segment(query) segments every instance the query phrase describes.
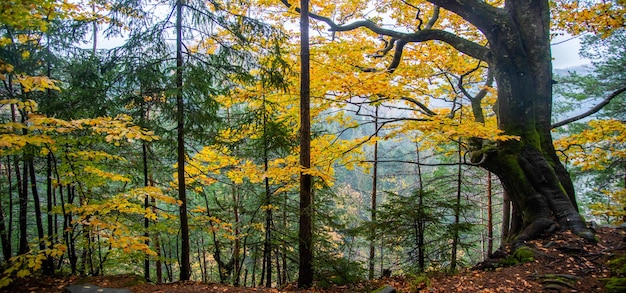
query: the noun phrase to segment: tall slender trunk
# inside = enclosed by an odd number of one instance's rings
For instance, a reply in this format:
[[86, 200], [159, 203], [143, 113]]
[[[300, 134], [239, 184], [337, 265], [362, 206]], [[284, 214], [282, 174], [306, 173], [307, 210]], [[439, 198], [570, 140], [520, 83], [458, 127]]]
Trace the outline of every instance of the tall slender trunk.
[[[148, 187], [149, 185], [148, 163], [147, 152], [147, 147], [146, 142], [143, 142], [142, 145], [143, 172], [144, 178], [144, 187]], [[150, 259], [147, 253], [144, 257], [144, 276], [145, 280], [150, 281]], [[149, 221], [148, 217], [144, 217], [144, 230], [145, 228], [144, 235], [145, 239], [144, 243], [148, 248], [150, 244], [150, 235], [148, 231], [149, 227]], [[144, 207], [145, 211], [148, 211], [150, 207], [150, 197], [147, 193], [144, 197]]]
[[254, 253], [253, 251], [254, 254], [252, 266], [252, 270], [251, 275], [252, 275], [251, 280], [251, 284], [253, 284], [253, 287], [256, 283], [256, 272], [258, 252], [258, 249], [255, 245]]
[[457, 187], [456, 198], [454, 206], [454, 218], [452, 246], [451, 257], [451, 263], [450, 267], [452, 271], [456, 270], [457, 262], [457, 254], [459, 242], [459, 233], [460, 215], [461, 195], [461, 191], [462, 183], [461, 185], [462, 175], [462, 153], [461, 142], [459, 139], [458, 144], [458, 158], [457, 181]]
[[184, 111], [183, 88], [183, 67], [182, 44], [182, 16], [183, 0], [177, 0], [176, 5], [176, 91], [177, 117], [177, 158], [178, 168], [177, 172], [178, 180], [178, 195], [181, 202], [179, 212], [181, 232], [180, 278], [180, 280], [189, 280], [191, 268], [190, 265], [190, 241], [187, 208], [187, 204], [185, 180], [185, 144]]
[[[23, 163], [23, 170], [20, 170], [18, 157], [15, 157], [14, 162], [17, 184], [18, 196], [19, 214], [18, 218], [19, 230], [19, 235], [18, 254], [24, 254], [28, 252], [27, 225], [27, 212], [28, 208], [27, 191], [28, 182], [27, 177], [27, 166], [25, 160]], [[17, 123], [17, 110], [14, 104], [11, 104], [11, 119], [13, 123]], [[24, 129], [23, 134], [25, 135], [26, 129]], [[24, 118], [22, 118], [22, 122], [24, 122]]]
[[[4, 211], [4, 207], [0, 199], [0, 241], [2, 248], [2, 253], [4, 261], [8, 261], [11, 257], [11, 244], [8, 237], [8, 232], [6, 226], [5, 220], [6, 222]], [[12, 171], [10, 167], [10, 161], [7, 156], [7, 163], [4, 171], [0, 170], [0, 174], [5, 173], [7, 177], [8, 185], [8, 195], [11, 199], [13, 195], [12, 190], [12, 180], [11, 173]], [[0, 164], [0, 169], [4, 165]], [[8, 212], [11, 212], [10, 208]], [[11, 224], [9, 221], [9, 227]]]
[[416, 155], [418, 182], [419, 183], [418, 190], [418, 213], [417, 234], [418, 256], [418, 267], [420, 271], [425, 271], [425, 235], [424, 237], [426, 219], [424, 211], [424, 190], [422, 174], [421, 165], [421, 158], [419, 148], [419, 144], [420, 143], [416, 142]]
[[[161, 241], [158, 233], [154, 233], [153, 236], [154, 236], [154, 240], [155, 250], [157, 254], [155, 257], [156, 277], [156, 282], [159, 284], [163, 282], [162, 266], [161, 257], [162, 259], [161, 245]], [[156, 200], [153, 196], [151, 199], [152, 203], [152, 209], [155, 214], [156, 212]], [[151, 180], [149, 185], [153, 186], [152, 180]]]
[[[281, 252], [282, 258], [283, 270], [281, 280], [282, 285], [287, 283], [287, 244], [286, 237], [284, 234], [281, 236], [282, 248], [282, 254]], [[285, 193], [283, 200], [282, 219], [283, 223], [282, 221], [284, 231], [288, 231], [287, 222], [287, 193]]]
[[[71, 273], [75, 275], [78, 270], [77, 264], [78, 260], [76, 245], [76, 242], [74, 236], [74, 230], [70, 226], [72, 219], [72, 212], [66, 211], [63, 207], [64, 219], [64, 231], [66, 241], [68, 248], [68, 256], [70, 263]], [[68, 196], [67, 204], [70, 205], [74, 203], [75, 195], [75, 187], [71, 184], [67, 186], [67, 198]], [[62, 205], [65, 206], [65, 204]]]
[[493, 223], [492, 200], [492, 179], [491, 172], [487, 171], [487, 220], [488, 218], [487, 225], [487, 246], [486, 253], [487, 257], [491, 257], [493, 250]]
[[[40, 251], [44, 251], [46, 249], [46, 245], [45, 236], [42, 217], [41, 205], [40, 198], [37, 186], [36, 175], [33, 158], [31, 156], [28, 160], [31, 190], [33, 197], [33, 201], [35, 212], [35, 217], [37, 230], [39, 241], [39, 247]], [[43, 275], [53, 275], [53, 268], [48, 266], [46, 261], [43, 270]]]
[[[95, 55], [97, 48], [98, 29], [98, 25], [97, 21], [94, 20], [92, 23], [93, 36], [92, 45], [92, 55]], [[92, 12], [95, 16], [96, 13], [96, 1], [92, 2]]]
[[[301, 0], [301, 16], [300, 20], [301, 42], [301, 75], [300, 98], [300, 120], [301, 124], [300, 137], [300, 165], [306, 169], [310, 168], [310, 129], [311, 125], [310, 116], [310, 61], [309, 38], [309, 0]], [[312, 260], [313, 256], [312, 237], [312, 180], [311, 175], [301, 172], [300, 177], [300, 209], [299, 232], [298, 236], [299, 242], [299, 268], [298, 287], [303, 288], [307, 288], [311, 286], [313, 281], [313, 273]]]
[[[368, 276], [370, 280], [374, 280], [375, 256], [376, 232], [376, 222], [377, 194], [378, 154], [378, 141], [376, 140], [374, 144], [374, 150], [372, 182], [371, 205], [371, 215], [370, 215], [372, 224], [370, 232], [369, 257], [369, 272]], [[378, 119], [379, 105], [375, 106], [374, 127], [375, 134], [374, 135], [376, 138], [378, 135]]]
[[239, 211], [240, 197], [238, 189], [233, 185], [233, 212], [235, 221], [234, 224], [234, 240], [232, 260], [233, 264], [233, 286], [239, 286], [240, 280], [240, 252], [241, 248], [240, 237], [240, 218]]
[[27, 234], [28, 228], [28, 219], [27, 221], [28, 205], [27, 191], [28, 189], [28, 166], [26, 161], [23, 161], [21, 182], [21, 186], [19, 190], [19, 230], [20, 234], [19, 243], [18, 254], [24, 254], [29, 251]]
[[[272, 252], [271, 243], [271, 226], [272, 218], [271, 199], [271, 191], [268, 177], [264, 178], [265, 192], [265, 201], [264, 203], [267, 208], [265, 218], [265, 234], [263, 254], [263, 261], [264, 267], [262, 271], [266, 273], [265, 280], [265, 286], [269, 288], [272, 286], [272, 279], [271, 250]], [[264, 149], [263, 150], [264, 172], [268, 172], [269, 166], [269, 156], [268, 151], [269, 145], [267, 129], [267, 111], [265, 107], [265, 97], [263, 97], [263, 145]]]
[[[54, 194], [55, 187], [53, 186], [52, 169], [52, 163], [53, 155], [50, 151], [46, 157], [46, 211], [47, 228], [48, 246], [51, 250], [54, 247], [56, 240], [54, 237], [54, 225], [55, 225], [53, 213], [53, 202], [56, 200]], [[55, 272], [54, 265], [54, 261], [52, 256], [48, 255], [45, 262], [44, 266], [44, 270], [50, 272], [53, 276]], [[51, 78], [52, 67], [51, 62], [47, 61], [47, 76]], [[52, 90], [47, 88], [46, 93], [48, 99], [52, 99]], [[48, 45], [47, 49], [48, 53], [51, 53]]]

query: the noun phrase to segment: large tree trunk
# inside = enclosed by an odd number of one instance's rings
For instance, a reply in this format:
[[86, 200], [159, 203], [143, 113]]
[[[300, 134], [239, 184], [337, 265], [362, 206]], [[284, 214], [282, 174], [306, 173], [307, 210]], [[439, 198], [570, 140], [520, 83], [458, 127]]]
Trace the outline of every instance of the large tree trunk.
[[535, 238], [558, 229], [568, 229], [589, 240], [593, 240], [594, 236], [588, 229], [578, 213], [575, 201], [573, 185], [568, 173], [559, 161], [554, 148], [551, 135], [552, 73], [549, 39], [549, 14], [548, 1], [537, 0], [533, 1], [507, 1], [503, 13], [499, 14], [491, 30], [483, 30], [489, 41], [492, 57], [490, 66], [495, 70], [495, 76], [498, 86], [498, 99], [496, 110], [499, 120], [499, 126], [506, 134], [519, 136], [519, 140], [512, 140], [498, 144], [493, 152], [488, 153], [483, 165], [498, 176], [512, 201], [522, 214], [522, 230], [511, 240], [518, 241]]

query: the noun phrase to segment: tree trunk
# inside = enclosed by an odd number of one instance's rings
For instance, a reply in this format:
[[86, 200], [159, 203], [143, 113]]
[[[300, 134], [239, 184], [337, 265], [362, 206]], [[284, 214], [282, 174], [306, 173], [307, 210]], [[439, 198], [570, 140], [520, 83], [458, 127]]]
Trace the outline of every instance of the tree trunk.
[[[22, 184], [18, 187], [19, 203], [19, 229], [20, 235], [19, 239], [18, 254], [24, 254], [29, 251], [27, 234], [28, 228], [27, 230], [28, 223], [27, 219], [28, 209], [28, 200], [27, 196], [28, 184], [28, 180], [27, 176], [28, 168], [26, 161], [23, 161], [23, 174], [19, 176], [19, 168], [16, 168], [17, 179]], [[19, 165], [16, 163], [16, 167]]]
[[[558, 228], [567, 229], [584, 238], [593, 241], [594, 236], [586, 227], [576, 208], [572, 181], [558, 158], [554, 149], [551, 134], [552, 74], [549, 33], [550, 22], [548, 1], [542, 0], [532, 1], [507, 1], [503, 10], [496, 13], [492, 25], [485, 25], [480, 28], [489, 40], [491, 55], [490, 65], [493, 69], [498, 86], [498, 101], [496, 106], [499, 128], [509, 135], [517, 135], [519, 139], [498, 143], [494, 151], [487, 153], [483, 166], [498, 176], [514, 205], [520, 210], [522, 218], [521, 229], [511, 240], [520, 241], [538, 237], [545, 233], [551, 233]], [[473, 23], [481, 24], [482, 20], [468, 19]]]
[[240, 262], [240, 252], [241, 248], [240, 237], [240, 232], [239, 228], [240, 224], [239, 211], [240, 198], [239, 191], [234, 185], [233, 188], [233, 203], [234, 225], [234, 237], [233, 252], [232, 257], [234, 274], [233, 277], [233, 286], [239, 286], [240, 280], [241, 265]]
[[501, 238], [501, 245], [507, 243], [509, 238], [510, 232], [511, 209], [511, 202], [505, 189], [503, 192], [503, 210], [502, 215]]
[[[378, 140], [374, 144], [373, 172], [372, 177], [371, 214], [371, 222], [372, 222], [370, 234], [369, 257], [369, 269], [368, 276], [369, 280], [374, 280], [375, 256], [376, 226], [377, 191], [378, 155]], [[379, 108], [377, 105], [375, 108], [374, 124], [375, 132], [374, 136], [377, 137], [378, 131], [378, 112]]]
[[186, 190], [185, 183], [185, 157], [184, 134], [184, 110], [182, 65], [183, 67], [182, 44], [182, 0], [177, 0], [176, 5], [176, 61], [177, 65], [176, 70], [176, 92], [177, 114], [177, 160], [178, 166], [177, 170], [178, 182], [178, 193], [181, 204], [179, 209], [181, 233], [180, 280], [190, 280], [190, 241], [187, 208]]
[[[37, 186], [36, 175], [33, 158], [32, 157], [28, 159], [29, 171], [31, 190], [33, 197], [33, 202], [35, 210], [35, 216], [37, 231], [40, 252], [46, 250], [46, 244], [43, 223], [40, 198]], [[49, 262], [45, 261], [42, 273], [49, 276], [53, 275], [53, 268], [50, 266], [48, 266]]]
[[459, 234], [461, 202], [462, 184], [462, 147], [460, 139], [458, 142], [458, 159], [457, 182], [457, 186], [456, 197], [454, 207], [454, 220], [452, 235], [453, 233], [452, 243], [451, 256], [450, 269], [455, 272], [456, 268], [457, 262], [457, 257], [458, 247], [460, 239]]
[[[310, 168], [310, 82], [309, 23], [309, 0], [301, 0], [301, 17], [300, 21], [301, 41], [301, 77], [300, 100], [300, 119], [301, 123], [300, 140], [300, 165], [304, 168]], [[313, 256], [312, 237], [312, 180], [311, 175], [301, 172], [300, 177], [300, 209], [299, 232], [298, 236], [299, 244], [299, 267], [298, 288], [304, 288], [311, 287], [313, 280], [313, 275], [312, 260]]]
[[421, 160], [419, 148], [419, 145], [416, 141], [416, 155], [418, 182], [419, 183], [418, 190], [418, 216], [416, 225], [417, 231], [417, 235], [418, 257], [418, 268], [420, 272], [424, 272], [425, 268], [425, 226], [426, 222], [424, 208], [424, 190], [422, 173], [420, 164]]
[[492, 179], [491, 172], [488, 172], [487, 175], [487, 244], [486, 253], [487, 257], [491, 257], [493, 250], [493, 223], [492, 200]]
[[[0, 241], [2, 248], [3, 261], [8, 261], [11, 257], [11, 244], [8, 236], [9, 232], [6, 227], [5, 220], [4, 208], [1, 199], [0, 202]], [[11, 199], [13, 195], [12, 191], [12, 182], [11, 173], [12, 171], [10, 167], [10, 160], [8, 156], [7, 158], [6, 170], [0, 170], [0, 174], [5, 173], [7, 177], [8, 185], [8, 195]], [[4, 166], [0, 163], [0, 168]], [[8, 226], [11, 225], [10, 221]], [[9, 208], [9, 214], [11, 211]]]

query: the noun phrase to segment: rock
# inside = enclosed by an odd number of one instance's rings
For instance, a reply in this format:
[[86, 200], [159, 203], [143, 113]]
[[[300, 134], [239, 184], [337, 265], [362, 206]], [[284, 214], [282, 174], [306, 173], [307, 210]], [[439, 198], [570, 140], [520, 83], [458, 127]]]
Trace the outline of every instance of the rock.
[[546, 290], [550, 290], [561, 291], [562, 288], [563, 290], [563, 287], [556, 284], [547, 284], [549, 285], [545, 285], [544, 288]]
[[371, 292], [372, 293], [396, 293], [397, 291], [394, 287], [390, 286], [384, 286], [386, 287], [382, 287]]
[[67, 287], [66, 286], [65, 292], [68, 293], [133, 293], [128, 289], [106, 288], [104, 288], [89, 284], [83, 284], [81, 285], [71, 285]]

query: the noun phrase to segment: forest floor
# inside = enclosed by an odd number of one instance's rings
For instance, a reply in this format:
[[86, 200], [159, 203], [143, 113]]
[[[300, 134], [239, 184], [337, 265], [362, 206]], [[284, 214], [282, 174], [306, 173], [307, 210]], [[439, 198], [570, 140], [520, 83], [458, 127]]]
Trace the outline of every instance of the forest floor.
[[400, 292], [605, 292], [606, 279], [612, 276], [613, 270], [610, 266], [610, 261], [618, 256], [626, 254], [626, 229], [602, 228], [596, 232], [599, 242], [595, 244], [587, 243], [582, 239], [568, 232], [562, 233], [546, 239], [530, 241], [525, 244], [535, 252], [532, 261], [507, 267], [493, 267], [494, 262], [484, 263], [473, 268], [467, 268], [456, 274], [433, 274], [419, 279], [401, 276], [386, 278], [345, 286], [338, 286], [327, 288], [315, 288], [305, 291], [298, 291], [293, 284], [280, 289], [259, 287], [257, 288], [235, 287], [218, 284], [210, 284], [195, 282], [180, 282], [168, 284], [142, 284], [129, 286], [137, 277], [133, 275], [95, 277], [37, 278], [19, 280], [9, 287], [0, 290], [0, 292], [40, 292], [44, 293], [63, 292], [68, 285], [87, 283], [108, 288], [126, 288], [135, 293], [158, 292], [164, 293], [197, 292], [224, 292], [228, 293], [245, 292], [369, 292], [384, 286], [392, 286]]

